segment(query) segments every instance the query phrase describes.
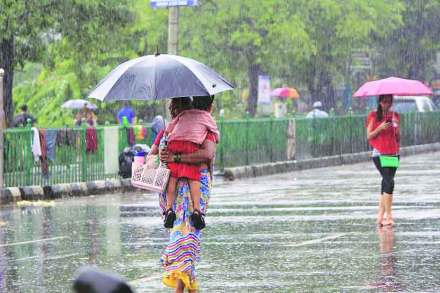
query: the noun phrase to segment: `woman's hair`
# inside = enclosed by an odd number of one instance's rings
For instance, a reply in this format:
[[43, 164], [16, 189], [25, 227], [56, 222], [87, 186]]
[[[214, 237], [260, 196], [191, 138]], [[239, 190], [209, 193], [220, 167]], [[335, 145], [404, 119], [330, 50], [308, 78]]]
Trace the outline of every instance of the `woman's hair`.
[[182, 111], [191, 109], [193, 108], [191, 100], [189, 97], [181, 97], [177, 98], [173, 98], [170, 104], [169, 109], [171, 117], [174, 118], [182, 112]]
[[378, 104], [376, 114], [376, 120], [378, 121], [382, 121], [384, 117], [383, 116], [383, 111], [382, 107], [380, 103], [385, 99], [389, 97], [390, 97], [392, 101], [393, 97], [392, 95], [379, 95], [378, 102]]

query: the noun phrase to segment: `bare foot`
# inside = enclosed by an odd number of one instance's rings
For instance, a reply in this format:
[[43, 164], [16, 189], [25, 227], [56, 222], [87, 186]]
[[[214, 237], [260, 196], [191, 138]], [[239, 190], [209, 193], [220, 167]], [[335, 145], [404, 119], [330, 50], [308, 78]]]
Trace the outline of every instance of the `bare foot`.
[[382, 220], [382, 225], [387, 226], [393, 226], [394, 224], [394, 222], [392, 218], [389, 218], [387, 219], [383, 221]]
[[379, 226], [383, 226], [383, 221], [384, 223], [383, 217], [378, 217], [376, 221], [376, 224]]
[[379, 227], [383, 227], [383, 221], [376, 221], [376, 225]]

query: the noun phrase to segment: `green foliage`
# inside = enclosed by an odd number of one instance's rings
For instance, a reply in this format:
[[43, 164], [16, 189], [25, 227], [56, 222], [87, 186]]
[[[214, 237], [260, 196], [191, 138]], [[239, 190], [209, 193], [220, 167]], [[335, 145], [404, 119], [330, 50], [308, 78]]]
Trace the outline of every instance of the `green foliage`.
[[[199, 60], [215, 69], [236, 85], [237, 90], [219, 95], [216, 100], [216, 110], [225, 109], [225, 118], [239, 118], [256, 106], [257, 74], [269, 74], [272, 78], [272, 87], [291, 86], [300, 89], [302, 102], [307, 95], [313, 100], [321, 100], [328, 108], [342, 106], [336, 90], [340, 84], [347, 84], [355, 88], [369, 75], [396, 75], [426, 79], [433, 75], [432, 65], [440, 45], [438, 41], [440, 4], [439, 0], [419, 1], [401, 0], [293, 0], [289, 1], [273, 0], [258, 1], [254, 0], [203, 0], [196, 8], [180, 8], [179, 54]], [[85, 98], [90, 90], [117, 65], [131, 58], [157, 52], [166, 52], [167, 40], [168, 11], [164, 9], [151, 10], [148, 0], [40, 1], [22, 1], [2, 0], [0, 4], [0, 21], [1, 41], [13, 36], [17, 45], [15, 64], [26, 64], [16, 68], [17, 75], [14, 92], [14, 105], [28, 103], [33, 114], [37, 115], [41, 126], [71, 124], [72, 113], [60, 108], [61, 103], [70, 98]], [[373, 57], [374, 65], [362, 79], [356, 80], [351, 69], [353, 52], [363, 52]], [[134, 107], [141, 118], [151, 119], [153, 115], [166, 113], [164, 102], [133, 102]], [[99, 122], [113, 121], [120, 104], [99, 103]]]
[[[38, 82], [48, 82], [45, 86], [41, 87], [41, 92], [30, 91], [25, 89], [17, 90], [18, 96], [17, 101], [25, 99], [20, 94], [26, 95], [30, 92], [42, 99], [55, 96], [55, 100], [44, 100], [34, 104], [44, 103], [45, 108], [52, 108], [53, 104], [62, 100], [66, 93], [73, 91], [77, 84], [82, 84], [79, 88], [82, 93], [97, 81], [95, 75], [96, 67], [103, 67], [102, 61], [107, 58], [107, 54], [115, 43], [119, 42], [122, 29], [130, 22], [132, 14], [128, 8], [129, 0], [98, 0], [90, 1], [68, 0], [61, 1], [45, 0], [21, 0], [17, 1], [4, 0], [0, 2], [0, 66], [6, 70], [5, 95], [5, 110], [8, 121], [12, 122], [13, 107], [12, 98], [12, 91], [14, 71], [21, 68], [27, 60], [43, 64], [45, 68], [42, 72], [43, 76], [38, 77]], [[41, 121], [52, 121], [58, 116], [56, 111], [50, 111]], [[62, 76], [58, 75], [60, 68], [69, 68]], [[33, 111], [42, 111], [40, 107]], [[69, 66], [63, 63], [70, 62]], [[54, 77], [59, 78], [55, 82]]]
[[328, 0], [298, 0], [295, 10], [303, 19], [306, 32], [314, 46], [314, 50], [310, 57], [296, 64], [296, 71], [289, 76], [299, 84], [304, 84], [314, 100], [322, 100], [328, 108], [336, 106], [335, 86], [350, 78], [349, 66], [351, 61], [351, 55], [354, 51], [363, 50], [373, 45], [371, 35], [381, 35], [386, 34], [400, 24], [401, 19], [400, 14], [403, 7], [400, 0], [382, 1], [372, 1], [356, 0], [350, 1]]
[[[313, 49], [304, 30], [301, 20], [294, 14], [288, 14], [288, 2], [274, 0], [264, 1], [247, 0], [243, 1], [204, 1], [197, 9], [185, 10], [182, 19], [182, 32], [180, 40], [182, 54], [196, 58], [210, 65], [232, 80], [239, 88], [234, 98], [237, 104], [240, 98], [240, 91], [248, 87], [250, 92], [249, 103], [256, 103], [256, 75], [263, 73], [277, 74], [279, 66], [289, 60], [298, 60], [307, 55]], [[252, 112], [252, 105], [248, 105], [248, 109]]]
[[[38, 125], [43, 126], [54, 126], [73, 125], [73, 112], [60, 107], [63, 102], [70, 99], [86, 98], [89, 91], [107, 74], [117, 65], [122, 62], [148, 52], [154, 52], [157, 44], [163, 47], [166, 42], [165, 26], [166, 14], [161, 12], [162, 17], [155, 17], [154, 12], [148, 6], [150, 1], [130, 1], [130, 6], [120, 1], [109, 1], [105, 4], [101, 1], [76, 1], [74, 7], [69, 1], [65, 1], [57, 8], [64, 12], [58, 16], [65, 19], [54, 41], [49, 44], [47, 52], [39, 58], [44, 67], [35, 80], [19, 80], [14, 89], [14, 104], [17, 106], [27, 102], [31, 113], [38, 117]], [[106, 104], [98, 102], [99, 110], [98, 123], [103, 124], [106, 120], [114, 124], [116, 111], [121, 106], [117, 103]], [[19, 72], [23, 75], [29, 75], [33, 70], [30, 66], [26, 66]], [[158, 29], [159, 21], [163, 23], [162, 30]], [[123, 26], [117, 27], [121, 22], [125, 22]], [[153, 110], [159, 107], [152, 104]], [[153, 116], [158, 111], [153, 111]]]
[[440, 33], [440, 24], [439, 20], [440, 10], [440, 0], [424, 1], [419, 1], [405, 0], [405, 10], [402, 14], [403, 25], [396, 28], [386, 35], [382, 35], [377, 44], [378, 53], [375, 60], [379, 70], [385, 75], [397, 75], [405, 77], [427, 81], [434, 77], [435, 73], [432, 66], [436, 58], [436, 54], [440, 49], [440, 42], [438, 41]]
[[38, 126], [56, 126], [73, 125], [73, 116], [71, 112], [65, 109], [61, 109], [61, 106], [66, 100], [80, 98], [81, 89], [79, 81], [73, 70], [74, 64], [72, 60], [67, 59], [57, 64], [53, 70], [43, 69], [40, 73], [37, 79], [31, 82], [24, 82], [14, 88], [14, 100], [16, 108], [23, 104], [27, 104], [31, 112], [37, 119]]

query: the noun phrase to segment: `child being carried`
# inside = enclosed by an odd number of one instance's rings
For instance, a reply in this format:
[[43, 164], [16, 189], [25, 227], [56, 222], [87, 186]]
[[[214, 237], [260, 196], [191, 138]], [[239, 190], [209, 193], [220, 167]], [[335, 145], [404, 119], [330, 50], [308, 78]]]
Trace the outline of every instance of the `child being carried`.
[[197, 152], [209, 132], [214, 134], [218, 143], [219, 137], [219, 132], [216, 124], [209, 111], [194, 109], [190, 109], [182, 112], [170, 122], [165, 131], [164, 136], [168, 137], [168, 141], [167, 150], [174, 154], [173, 162], [167, 163], [170, 170], [170, 176], [167, 188], [165, 217], [164, 224], [165, 228], [172, 228], [176, 217], [173, 206], [176, 196], [176, 189], [178, 178], [184, 178], [188, 179], [193, 207], [193, 211], [191, 218], [193, 224], [196, 229], [203, 229], [205, 224], [200, 207], [200, 199], [201, 195], [200, 186], [200, 168], [199, 164], [194, 164], [184, 163], [180, 161], [180, 154], [187, 154]]

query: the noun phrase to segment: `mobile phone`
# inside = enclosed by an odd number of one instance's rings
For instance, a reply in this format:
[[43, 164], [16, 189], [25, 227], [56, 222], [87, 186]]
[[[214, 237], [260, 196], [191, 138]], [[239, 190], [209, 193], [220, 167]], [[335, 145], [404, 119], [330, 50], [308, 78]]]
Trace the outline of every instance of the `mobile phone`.
[[386, 122], [388, 123], [392, 123], [392, 120], [391, 119], [387, 119]]

